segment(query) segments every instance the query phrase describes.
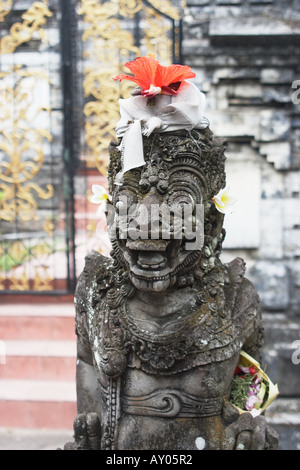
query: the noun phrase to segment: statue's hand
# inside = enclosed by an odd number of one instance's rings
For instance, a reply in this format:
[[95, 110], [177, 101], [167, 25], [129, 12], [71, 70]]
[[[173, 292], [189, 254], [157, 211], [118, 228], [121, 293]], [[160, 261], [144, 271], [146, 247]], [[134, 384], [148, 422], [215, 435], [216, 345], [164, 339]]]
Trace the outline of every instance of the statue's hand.
[[250, 413], [239, 414], [238, 410], [226, 401], [224, 405], [224, 410], [223, 412], [225, 420], [230, 423], [226, 428], [225, 433], [225, 437], [223, 445], [223, 450], [277, 450], [279, 437], [276, 431], [272, 427], [268, 425], [265, 417], [261, 415], [254, 418]]
[[101, 446], [101, 429], [99, 417], [94, 413], [90, 413], [88, 414], [81, 414], [76, 417], [74, 423], [74, 442], [68, 443], [64, 446], [64, 450], [100, 450]]

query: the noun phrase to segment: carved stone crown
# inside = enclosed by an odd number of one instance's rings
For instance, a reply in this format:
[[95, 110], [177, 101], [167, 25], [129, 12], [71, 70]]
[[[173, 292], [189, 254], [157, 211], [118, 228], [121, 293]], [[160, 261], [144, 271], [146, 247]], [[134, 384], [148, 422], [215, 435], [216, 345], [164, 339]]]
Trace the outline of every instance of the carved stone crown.
[[[226, 185], [225, 164], [226, 158], [224, 154], [227, 146], [226, 140], [216, 139], [210, 129], [207, 128], [202, 130], [184, 131], [183, 130], [170, 133], [154, 133], [149, 137], [144, 137], [144, 152], [146, 162], [160, 161], [175, 167], [188, 167], [190, 171], [195, 171], [201, 179], [206, 200], [209, 200], [217, 194]], [[112, 141], [110, 148], [110, 162], [108, 171], [108, 175], [110, 191], [113, 194], [115, 186], [114, 182], [117, 174], [121, 171], [122, 163], [121, 153], [119, 149], [120, 142]]]

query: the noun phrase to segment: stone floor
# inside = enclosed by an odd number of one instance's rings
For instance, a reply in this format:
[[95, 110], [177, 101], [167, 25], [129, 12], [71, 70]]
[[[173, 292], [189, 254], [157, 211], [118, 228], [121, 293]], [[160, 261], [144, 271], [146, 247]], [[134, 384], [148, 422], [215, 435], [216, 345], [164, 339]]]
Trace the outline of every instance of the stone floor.
[[[30, 450], [28, 451], [37, 450], [54, 451], [63, 447], [65, 443], [73, 441], [72, 431], [66, 430], [46, 430], [40, 429], [36, 430], [30, 429], [22, 429], [0, 428], [0, 451], [11, 450]], [[291, 423], [287, 426], [286, 422], [281, 424], [280, 423], [272, 424], [277, 431], [279, 432], [280, 436], [279, 450], [300, 450], [300, 428], [298, 424], [292, 425]]]
[[66, 431], [60, 430], [46, 430], [18, 429], [0, 428], [0, 450], [52, 450], [56, 450], [63, 447], [66, 442], [72, 441], [72, 432], [67, 430]]

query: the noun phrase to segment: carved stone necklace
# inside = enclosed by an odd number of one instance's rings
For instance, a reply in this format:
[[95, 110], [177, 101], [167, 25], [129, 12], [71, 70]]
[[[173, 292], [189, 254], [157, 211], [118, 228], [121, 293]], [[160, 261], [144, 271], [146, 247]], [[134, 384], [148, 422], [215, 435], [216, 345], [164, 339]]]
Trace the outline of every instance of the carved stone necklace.
[[145, 372], [156, 375], [162, 374], [169, 375], [204, 364], [227, 358], [237, 350], [241, 344], [234, 344], [240, 328], [233, 324], [232, 317], [231, 302], [226, 301], [223, 287], [213, 298], [209, 292], [199, 295], [199, 304], [195, 311], [180, 322], [178, 328], [174, 331], [168, 331], [154, 334], [140, 327], [128, 313], [128, 298], [124, 293], [130, 289], [124, 286], [121, 290], [113, 288], [108, 291], [101, 309], [103, 313], [97, 317], [95, 323], [96, 329], [95, 333], [98, 338], [98, 357], [102, 357], [100, 368], [109, 376], [121, 376], [126, 368], [128, 354], [133, 351], [139, 358], [141, 362], [141, 367]]

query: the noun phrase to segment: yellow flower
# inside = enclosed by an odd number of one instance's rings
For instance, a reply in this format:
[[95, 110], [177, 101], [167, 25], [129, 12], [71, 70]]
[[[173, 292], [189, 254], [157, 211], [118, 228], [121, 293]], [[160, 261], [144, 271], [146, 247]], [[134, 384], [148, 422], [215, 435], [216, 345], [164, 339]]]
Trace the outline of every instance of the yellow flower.
[[99, 204], [101, 205], [106, 204], [107, 200], [111, 201], [111, 197], [108, 193], [106, 189], [102, 186], [98, 185], [93, 185], [92, 188], [93, 195], [91, 198], [91, 202], [94, 204]]
[[230, 206], [237, 202], [237, 199], [230, 194], [230, 187], [228, 186], [221, 190], [220, 190], [218, 194], [214, 197], [212, 199], [214, 203], [217, 210], [222, 213], [225, 214]]

